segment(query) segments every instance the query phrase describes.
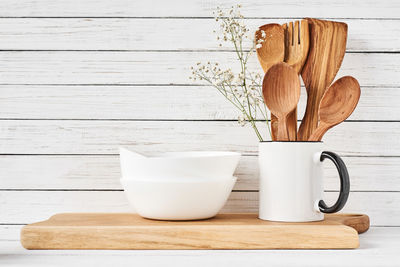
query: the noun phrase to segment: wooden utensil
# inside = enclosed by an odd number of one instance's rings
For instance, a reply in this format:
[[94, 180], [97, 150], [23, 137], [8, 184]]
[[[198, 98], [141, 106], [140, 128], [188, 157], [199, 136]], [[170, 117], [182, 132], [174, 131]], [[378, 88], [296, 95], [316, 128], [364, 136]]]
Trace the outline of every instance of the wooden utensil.
[[358, 103], [361, 93], [359, 84], [356, 79], [350, 76], [345, 76], [338, 80], [328, 88], [322, 98], [319, 109], [319, 118], [320, 120], [319, 125], [309, 138], [308, 141], [320, 141], [325, 133], [331, 128], [347, 119], [351, 115]]
[[[257, 49], [257, 56], [264, 73], [266, 73], [272, 65], [284, 61], [285, 51], [285, 38], [284, 31], [282, 26], [278, 24], [265, 24], [267, 25], [260, 26], [255, 35], [256, 40], [265, 40], [261, 44], [262, 46]], [[271, 116], [271, 129], [272, 139], [275, 140], [277, 132], [277, 120], [273, 113]], [[262, 32], [262, 31], [264, 31], [264, 38]]]
[[[301, 22], [297, 21], [282, 25], [285, 33], [285, 57], [284, 61], [294, 68], [297, 73], [300, 74], [308, 54], [309, 46], [309, 30], [308, 21], [304, 18]], [[293, 141], [297, 140], [297, 107], [293, 112], [289, 114], [287, 121], [288, 132], [289, 136], [289, 140]], [[271, 125], [274, 125], [274, 118], [271, 118]], [[273, 132], [275, 128], [272, 126]]]
[[285, 55], [284, 62], [288, 63], [299, 75], [307, 58], [309, 47], [309, 27], [307, 19], [304, 19], [300, 21], [291, 22], [287, 24], [282, 25], [285, 35]]
[[264, 100], [269, 109], [277, 118], [277, 130], [276, 141], [288, 141], [289, 137], [287, 129], [287, 117], [297, 106], [300, 95], [300, 82], [299, 77], [295, 70], [286, 63], [281, 62], [274, 65], [268, 70], [264, 77], [263, 84], [263, 94]]
[[306, 111], [299, 129], [298, 136], [299, 140], [308, 140], [310, 136], [318, 126], [318, 109], [321, 99], [327, 88], [332, 82], [340, 67], [346, 50], [347, 30], [347, 24], [338, 22], [314, 19], [307, 19], [310, 26], [310, 47], [307, 59], [301, 73], [308, 95]]
[[[258, 59], [265, 73], [268, 71], [271, 66], [279, 62], [283, 62], [285, 53], [284, 38], [284, 31], [281, 25], [277, 24], [265, 24], [267, 25], [260, 26], [258, 30], [256, 31], [255, 36], [256, 40], [265, 40], [261, 43], [262, 47], [256, 49]], [[264, 38], [262, 31], [265, 33]]]
[[258, 219], [258, 214], [220, 214], [211, 219], [195, 221], [161, 221], [144, 219], [136, 214], [122, 213], [68, 213], [64, 214], [57, 214], [45, 221], [32, 224], [23, 227], [21, 233], [21, 244], [28, 249], [332, 249], [355, 248], [359, 246], [358, 234], [367, 231], [369, 227], [369, 216], [360, 214], [326, 214], [323, 221], [299, 223], [288, 223], [265, 221]]

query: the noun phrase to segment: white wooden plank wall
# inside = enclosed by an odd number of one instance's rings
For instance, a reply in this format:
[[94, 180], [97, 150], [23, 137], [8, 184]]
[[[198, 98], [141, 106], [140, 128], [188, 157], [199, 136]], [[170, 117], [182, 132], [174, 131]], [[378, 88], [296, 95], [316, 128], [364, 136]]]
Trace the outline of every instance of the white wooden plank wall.
[[[94, 211], [117, 212], [130, 210], [119, 183], [118, 146], [124, 145], [143, 152], [200, 149], [236, 150], [245, 154], [237, 171], [239, 180], [224, 211], [257, 211], [257, 141], [251, 129], [238, 127], [235, 120], [237, 113], [212, 87], [189, 82], [190, 66], [201, 60], [215, 60], [230, 66], [235, 64], [235, 56], [230, 46], [218, 47], [212, 31], [217, 26], [211, 14], [216, 6], [229, 7], [238, 1], [172, 0], [168, 1], [94, 0], [1, 0], [0, 5], [0, 222], [4, 229], [14, 229], [12, 225], [24, 224], [44, 219], [54, 213], [72, 211]], [[357, 110], [346, 122], [330, 131], [325, 140], [329, 148], [340, 153], [348, 166], [351, 177], [352, 190], [346, 210], [350, 212], [362, 212], [370, 214], [373, 226], [400, 226], [400, 1], [332, 0], [295, 1], [291, 0], [243, 0], [243, 13], [252, 29], [269, 22], [283, 23], [294, 18], [311, 17], [335, 19], [349, 24], [349, 32], [347, 52], [339, 76], [354, 75], [362, 85], [362, 96]], [[334, 167], [326, 163], [326, 199], [333, 201], [337, 195], [338, 183]], [[304, 111], [305, 97], [304, 88], [299, 113]], [[260, 70], [254, 57], [250, 68]]]

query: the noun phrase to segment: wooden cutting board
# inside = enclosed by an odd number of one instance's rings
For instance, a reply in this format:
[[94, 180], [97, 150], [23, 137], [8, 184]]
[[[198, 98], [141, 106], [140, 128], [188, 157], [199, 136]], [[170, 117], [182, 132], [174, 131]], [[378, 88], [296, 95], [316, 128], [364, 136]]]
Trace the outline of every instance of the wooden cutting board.
[[55, 215], [45, 221], [27, 225], [21, 230], [21, 244], [28, 249], [344, 249], [357, 248], [359, 244], [358, 234], [367, 231], [369, 227], [369, 217], [365, 215], [347, 215], [343, 214], [325, 215], [325, 221], [304, 223], [283, 223], [258, 220], [257, 214], [221, 214], [211, 219], [196, 221], [160, 221], [145, 219], [135, 214], [125, 213], [66, 213]]

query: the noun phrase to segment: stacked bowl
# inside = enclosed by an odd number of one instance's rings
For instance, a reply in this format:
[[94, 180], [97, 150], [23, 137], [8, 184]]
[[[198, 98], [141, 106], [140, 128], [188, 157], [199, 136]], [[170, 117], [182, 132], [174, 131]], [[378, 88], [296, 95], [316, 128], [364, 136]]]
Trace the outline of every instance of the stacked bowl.
[[226, 202], [236, 181], [233, 175], [240, 158], [240, 153], [232, 152], [206, 151], [180, 152], [170, 152], [147, 157], [124, 148], [120, 148], [120, 159], [122, 176], [121, 182], [127, 197], [130, 203], [138, 214], [146, 218], [164, 220], [193, 220], [210, 218], [216, 215]]

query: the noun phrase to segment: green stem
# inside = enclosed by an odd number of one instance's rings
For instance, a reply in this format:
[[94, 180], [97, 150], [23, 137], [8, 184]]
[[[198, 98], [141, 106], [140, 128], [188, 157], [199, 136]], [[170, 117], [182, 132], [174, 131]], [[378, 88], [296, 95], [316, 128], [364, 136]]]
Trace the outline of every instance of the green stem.
[[[240, 62], [243, 79], [242, 84], [240, 85], [245, 95], [247, 104], [247, 109], [246, 107], [246, 103], [239, 100], [237, 96], [234, 92], [231, 82], [232, 81], [222, 80], [222, 83], [217, 85], [212, 82], [212, 79], [217, 80], [214, 78], [221, 78], [221, 73], [216, 74], [213, 70], [212, 73], [215, 75], [211, 78], [208, 78], [204, 72], [199, 69], [196, 75], [209, 83], [214, 87], [231, 103], [238, 109], [240, 110], [247, 120], [251, 125], [260, 141], [264, 141], [256, 125], [257, 113], [257, 107], [266, 121], [269, 133], [271, 134], [270, 127], [268, 121], [268, 113], [265, 104], [263, 102], [265, 114], [257, 102], [251, 104], [249, 90], [247, 83], [247, 79], [246, 72], [247, 70], [246, 65], [250, 56], [250, 52], [246, 52], [246, 56], [243, 51], [243, 40], [240, 34], [240, 30], [237, 31], [235, 27], [229, 24], [227, 20], [222, 19], [223, 24], [229, 29], [231, 40], [235, 48], [236, 54]], [[260, 84], [253, 80], [250, 73], [250, 80], [255, 84]], [[253, 42], [253, 46], [250, 51], [254, 50], [255, 45]], [[228, 93], [232, 95], [232, 99]]]
[[241, 110], [244, 115], [245, 113], [245, 117], [246, 116], [249, 122], [252, 126], [252, 127], [255, 131], [260, 141], [263, 141], [263, 139], [259, 131], [258, 130], [257, 126], [256, 126], [253, 118], [247, 113], [245, 108], [241, 103], [240, 101], [234, 93], [233, 90], [232, 86], [229, 83], [228, 86], [230, 89], [232, 93], [235, 98], [235, 99], [239, 104], [242, 108]]
[[[213, 84], [211, 80], [204, 76], [198, 76], [201, 77], [208, 82], [222, 94], [225, 98], [237, 108], [240, 110], [242, 110], [242, 108], [240, 107], [229, 98], [227, 94], [224, 94], [222, 90]], [[220, 86], [224, 87], [223, 85]], [[225, 91], [226, 93], [226, 90]]]

